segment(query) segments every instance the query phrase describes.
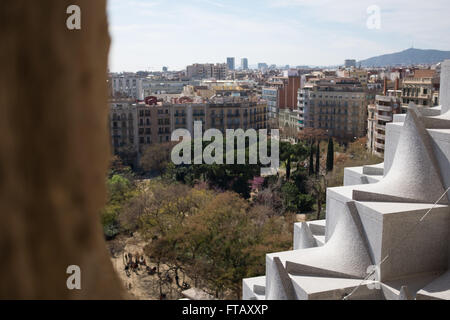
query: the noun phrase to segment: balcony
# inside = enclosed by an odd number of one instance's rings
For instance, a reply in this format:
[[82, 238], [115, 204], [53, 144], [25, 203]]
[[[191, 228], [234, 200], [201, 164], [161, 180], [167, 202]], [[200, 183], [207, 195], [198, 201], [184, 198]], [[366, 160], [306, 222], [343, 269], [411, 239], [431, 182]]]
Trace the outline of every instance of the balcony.
[[376, 132], [375, 135], [376, 139], [385, 140], [385, 134], [383, 134]]
[[375, 128], [381, 130], [386, 131], [386, 125], [376, 124], [375, 123]]
[[390, 106], [385, 106], [377, 104], [376, 107], [377, 110], [380, 111], [392, 112], [392, 107]]
[[375, 99], [378, 101], [390, 102], [392, 99], [392, 97], [380, 95], [376, 95]]
[[385, 149], [385, 145], [378, 142], [375, 142], [374, 144], [376, 148], [378, 148], [384, 150]]
[[387, 116], [385, 115], [377, 115], [377, 119], [382, 121], [391, 122], [392, 122], [393, 118], [392, 119], [392, 115]]

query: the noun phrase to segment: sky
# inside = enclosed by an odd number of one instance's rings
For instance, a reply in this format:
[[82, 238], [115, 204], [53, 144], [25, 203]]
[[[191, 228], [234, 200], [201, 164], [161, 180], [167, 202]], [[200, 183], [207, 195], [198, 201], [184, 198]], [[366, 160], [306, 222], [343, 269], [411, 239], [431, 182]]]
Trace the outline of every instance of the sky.
[[249, 58], [249, 66], [264, 62], [269, 64], [296, 66], [300, 65], [321, 66], [341, 65], [345, 59], [364, 59], [383, 54], [396, 52], [413, 47], [423, 49], [450, 50], [450, 1], [445, 0], [260, 0], [108, 0], [108, 14], [112, 44], [110, 54], [110, 70], [114, 72], [147, 70], [160, 71], [164, 65], [171, 70], [181, 70], [191, 63], [225, 63], [227, 57], [235, 57], [238, 68], [243, 57]]

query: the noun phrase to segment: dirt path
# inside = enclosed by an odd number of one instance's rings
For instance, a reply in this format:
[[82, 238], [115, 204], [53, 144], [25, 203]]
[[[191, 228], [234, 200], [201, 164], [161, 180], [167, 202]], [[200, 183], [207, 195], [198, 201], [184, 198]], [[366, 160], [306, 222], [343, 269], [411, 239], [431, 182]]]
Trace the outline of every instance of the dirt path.
[[[149, 275], [142, 269], [137, 273], [131, 272], [131, 275], [128, 277], [125, 272], [125, 267], [123, 259], [124, 253], [140, 254], [144, 254], [145, 241], [141, 238], [139, 234], [135, 234], [133, 237], [114, 240], [120, 242], [123, 249], [116, 253], [114, 257], [111, 257], [112, 263], [119, 277], [131, 298], [129, 299], [144, 300], [159, 300], [160, 298], [158, 276], [156, 275]], [[163, 288], [163, 292], [167, 295], [167, 299], [179, 299], [182, 297], [174, 279], [171, 283], [164, 284]], [[149, 257], [145, 256], [146, 264], [152, 268], [157, 266], [152, 262]], [[162, 269], [168, 269], [164, 265]]]

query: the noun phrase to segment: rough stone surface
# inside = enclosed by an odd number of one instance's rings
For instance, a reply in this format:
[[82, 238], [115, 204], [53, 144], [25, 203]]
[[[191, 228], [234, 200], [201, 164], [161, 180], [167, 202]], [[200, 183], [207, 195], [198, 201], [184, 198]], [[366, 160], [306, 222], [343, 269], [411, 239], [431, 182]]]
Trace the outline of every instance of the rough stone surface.
[[[427, 299], [450, 299], [450, 206], [450, 194], [444, 195], [450, 186], [450, 130], [448, 126], [448, 110], [443, 106], [429, 110], [419, 109], [412, 105], [407, 116], [396, 117], [396, 122], [387, 124], [385, 158], [384, 164], [373, 167], [346, 168], [344, 174], [344, 187], [327, 188], [327, 215], [323, 246], [319, 247], [270, 254], [266, 255], [266, 283], [264, 299], [288, 299], [282, 289], [281, 279], [274, 260], [279, 259], [291, 280], [294, 287], [297, 299], [307, 300], [316, 299], [375, 299], [398, 300]], [[447, 94], [450, 89], [450, 77], [445, 76], [446, 70], [441, 80]], [[367, 267], [377, 266], [369, 283], [363, 281], [369, 273]], [[370, 289], [366, 284], [378, 284], [381, 290]], [[312, 232], [316, 240], [320, 237]]]
[[442, 114], [444, 114], [450, 111], [450, 60], [445, 60], [441, 65], [441, 71], [440, 92], [440, 104], [442, 107]]
[[[392, 166], [388, 174], [378, 183], [356, 188], [353, 192], [353, 199], [359, 201], [402, 202], [413, 202], [434, 203], [445, 191], [442, 177], [438, 163], [432, 150], [431, 139], [423, 126], [420, 122], [414, 110], [410, 110], [406, 119]], [[438, 203], [448, 203], [447, 197], [445, 197]]]
[[295, 250], [300, 249], [304, 249], [308, 248], [317, 247], [317, 245], [316, 240], [307, 223], [303, 221], [297, 229], [296, 236], [294, 239], [294, 248]]
[[[109, 144], [107, 122], [107, 93], [106, 78], [109, 43], [105, 0], [80, 0], [76, 1], [58, 0], [36, 1], [15, 0], [0, 2], [0, 38], [2, 42], [0, 52], [0, 278], [0, 299], [122, 299], [122, 289], [113, 270], [106, 248], [100, 223], [99, 213], [105, 202], [105, 179], [109, 157]], [[82, 30], [70, 32], [66, 27], [66, 8], [72, 4], [80, 5], [82, 12]], [[81, 269], [81, 290], [68, 291], [66, 268], [71, 265], [78, 265]]]
[[440, 277], [439, 277], [425, 287], [417, 293], [417, 300], [450, 300], [450, 271], [448, 271]]
[[368, 266], [372, 264], [365, 241], [361, 236], [360, 225], [355, 221], [349, 208], [346, 208], [346, 212], [342, 215], [331, 238], [322, 247], [303, 250], [301, 255], [296, 255], [290, 258], [286, 264], [286, 267], [289, 273], [299, 275], [336, 277], [359, 278], [364, 278], [367, 270]]

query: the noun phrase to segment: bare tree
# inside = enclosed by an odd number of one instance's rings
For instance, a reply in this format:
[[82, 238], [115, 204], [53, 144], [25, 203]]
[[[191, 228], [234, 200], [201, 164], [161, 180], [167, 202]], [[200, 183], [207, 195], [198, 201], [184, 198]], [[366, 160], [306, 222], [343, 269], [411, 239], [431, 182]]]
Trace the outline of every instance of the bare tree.
[[309, 181], [309, 187], [316, 199], [317, 213], [316, 218], [318, 221], [321, 217], [322, 207], [324, 203], [325, 205], [326, 200], [327, 180], [325, 176], [323, 175], [317, 175], [319, 176], [312, 177]]
[[142, 168], [146, 171], [151, 172], [158, 172], [159, 174], [163, 174], [170, 160], [171, 151], [173, 147], [173, 143], [164, 143], [162, 144], [153, 144], [146, 148], [140, 160], [140, 164]]

